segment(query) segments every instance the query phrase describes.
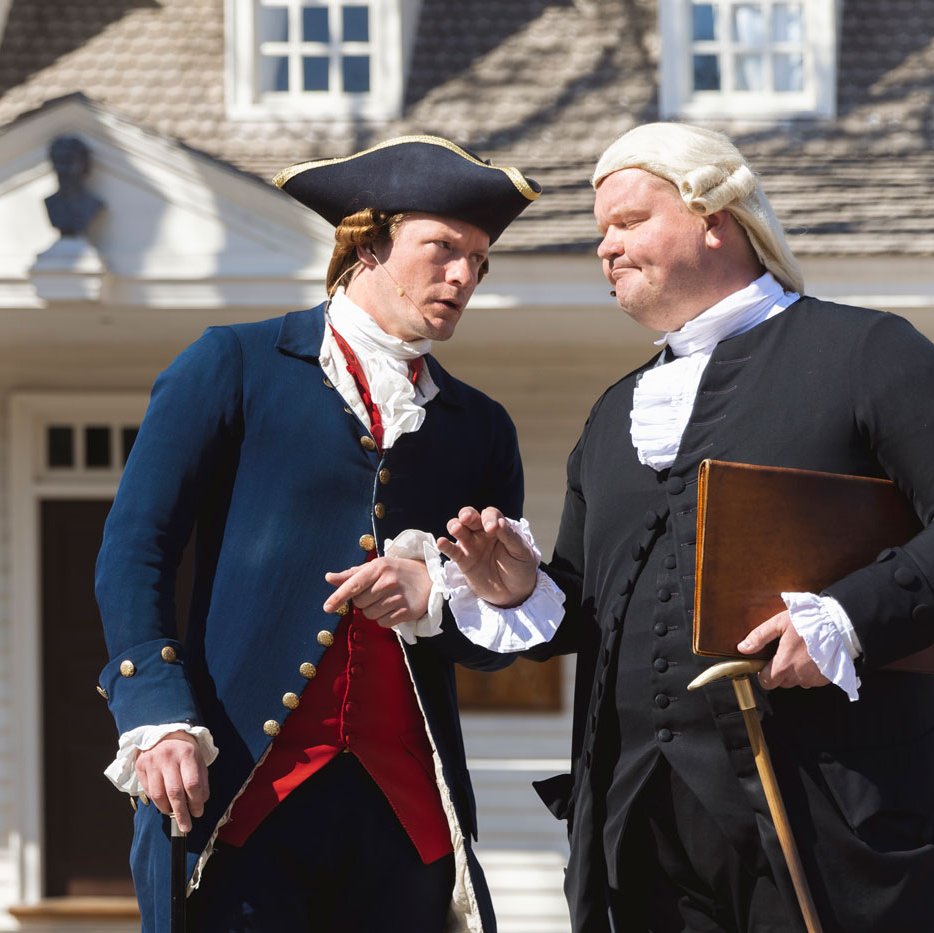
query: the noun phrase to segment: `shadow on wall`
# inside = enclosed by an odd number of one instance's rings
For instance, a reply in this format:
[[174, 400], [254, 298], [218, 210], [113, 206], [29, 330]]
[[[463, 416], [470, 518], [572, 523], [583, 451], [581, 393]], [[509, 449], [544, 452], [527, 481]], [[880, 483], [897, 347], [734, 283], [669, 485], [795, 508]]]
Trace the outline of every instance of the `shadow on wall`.
[[95, 36], [133, 10], [160, 7], [159, 0], [110, 0], [106, 4], [89, 0], [13, 0], [0, 50], [0, 96], [24, 81], [31, 75], [46, 68], [62, 57], [82, 46]]

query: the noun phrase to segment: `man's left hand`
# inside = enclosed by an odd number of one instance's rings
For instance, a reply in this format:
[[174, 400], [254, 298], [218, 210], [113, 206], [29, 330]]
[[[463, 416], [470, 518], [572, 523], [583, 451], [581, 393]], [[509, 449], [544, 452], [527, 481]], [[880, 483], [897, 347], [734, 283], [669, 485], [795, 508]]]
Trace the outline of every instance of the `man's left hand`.
[[755, 653], [777, 638], [778, 646], [775, 654], [758, 675], [761, 686], [766, 689], [797, 687], [806, 688], [824, 686], [830, 682], [821, 672], [808, 653], [806, 644], [793, 625], [788, 610], [774, 616], [751, 631], [737, 647], [742, 654]]
[[427, 612], [432, 584], [425, 563], [416, 560], [384, 557], [337, 572], [327, 573], [324, 578], [338, 589], [324, 602], [324, 612], [335, 612], [344, 604], [351, 601], [367, 618], [377, 621], [382, 627], [391, 627], [399, 623], [419, 621]]

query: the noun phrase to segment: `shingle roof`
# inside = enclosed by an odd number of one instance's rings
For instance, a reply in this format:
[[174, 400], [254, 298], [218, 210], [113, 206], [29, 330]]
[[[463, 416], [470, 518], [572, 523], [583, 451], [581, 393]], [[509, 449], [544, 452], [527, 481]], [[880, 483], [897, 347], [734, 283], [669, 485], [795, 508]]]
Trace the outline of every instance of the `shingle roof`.
[[[597, 155], [615, 136], [636, 123], [657, 118], [656, 87], [659, 47], [654, 0], [423, 0], [402, 118], [379, 127], [288, 119], [237, 121], [227, 117], [224, 100], [224, 0], [13, 0], [0, 51], [0, 126], [58, 96], [77, 91], [138, 124], [175, 138], [266, 179], [291, 161], [344, 154], [380, 138], [410, 132], [434, 132], [455, 139], [500, 162], [514, 163], [544, 184], [547, 193], [502, 237], [501, 249], [583, 251], [595, 243], [588, 178]], [[934, 84], [934, 4], [926, 0], [844, 0], [840, 34], [838, 120], [724, 126], [759, 172], [780, 216], [795, 235], [796, 250], [805, 254], [934, 254]]]

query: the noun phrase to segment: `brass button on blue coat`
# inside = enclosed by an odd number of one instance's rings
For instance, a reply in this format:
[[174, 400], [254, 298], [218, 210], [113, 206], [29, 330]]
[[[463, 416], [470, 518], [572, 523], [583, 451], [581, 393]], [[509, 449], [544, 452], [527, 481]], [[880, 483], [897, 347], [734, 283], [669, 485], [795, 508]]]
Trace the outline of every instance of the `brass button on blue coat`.
[[278, 722], [274, 720], [267, 720], [263, 726], [263, 731], [267, 736], [274, 737], [280, 733], [280, 726]]
[[366, 451], [375, 451], [377, 447], [376, 443], [373, 438], [367, 435], [360, 437], [360, 444]]
[[918, 576], [906, 567], [900, 567], [894, 570], [893, 577], [894, 581], [901, 587], [906, 588], [912, 587], [918, 583]]
[[334, 636], [329, 630], [320, 630], [316, 637], [318, 643], [326, 648], [332, 646], [334, 642]]
[[136, 672], [136, 668], [132, 661], [126, 659], [121, 662], [119, 669], [122, 676], [126, 678], [132, 677]]
[[663, 728], [658, 731], [657, 736], [660, 742], [668, 742], [672, 741], [673, 737], [673, 733], [667, 728]]
[[685, 490], [686, 486], [684, 479], [677, 476], [669, 478], [666, 483], [666, 491], [670, 494], [675, 495], [679, 495]]
[[383, 503], [377, 502], [374, 506], [374, 514], [375, 518], [379, 519], [383, 519], [386, 514], [386, 508]]
[[378, 478], [379, 482], [383, 485], [387, 485], [390, 481], [391, 477], [391, 471], [387, 468], [383, 468], [378, 471]]
[[162, 660], [168, 663], [174, 663], [177, 659], [177, 653], [173, 647], [167, 645], [162, 648], [160, 653]]
[[316, 666], [310, 662], [303, 662], [298, 669], [301, 676], [307, 679], [312, 679], [316, 676], [317, 672]]
[[668, 670], [669, 665], [668, 661], [664, 658], [658, 658], [653, 661], [653, 667], [656, 672], [662, 673]]
[[365, 551], [370, 551], [374, 549], [376, 545], [376, 542], [374, 536], [370, 534], [365, 534], [360, 537], [358, 543], [360, 548]]
[[298, 695], [293, 692], [287, 692], [282, 699], [283, 706], [291, 710], [297, 709], [300, 704], [300, 699]]
[[332, 389], [334, 388], [334, 386], [330, 379], [324, 376], [322, 382], [325, 388]]

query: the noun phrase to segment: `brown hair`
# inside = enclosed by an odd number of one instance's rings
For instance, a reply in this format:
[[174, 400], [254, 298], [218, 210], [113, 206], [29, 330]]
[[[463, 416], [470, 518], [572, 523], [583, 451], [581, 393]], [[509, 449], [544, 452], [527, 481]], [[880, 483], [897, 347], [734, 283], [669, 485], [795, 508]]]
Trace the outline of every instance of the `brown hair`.
[[357, 246], [370, 247], [382, 239], [393, 239], [405, 215], [401, 213], [393, 214], [383, 211], [367, 208], [344, 217], [335, 231], [335, 247], [327, 270], [326, 283], [327, 292], [330, 297], [345, 277], [352, 277], [354, 270], [361, 264], [356, 252]]

